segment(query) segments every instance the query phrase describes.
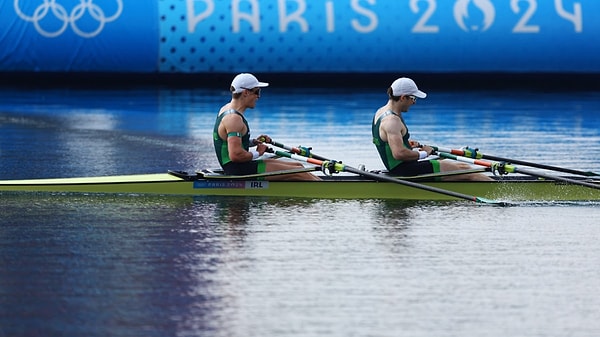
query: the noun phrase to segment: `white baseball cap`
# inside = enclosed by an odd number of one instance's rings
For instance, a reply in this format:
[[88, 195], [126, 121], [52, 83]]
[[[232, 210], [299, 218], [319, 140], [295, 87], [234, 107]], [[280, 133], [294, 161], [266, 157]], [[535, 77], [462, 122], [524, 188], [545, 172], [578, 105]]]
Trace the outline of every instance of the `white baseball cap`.
[[391, 86], [393, 92], [393, 96], [397, 96], [396, 97], [404, 95], [413, 95], [419, 98], [426, 98], [427, 94], [419, 90], [416, 85], [414, 81], [409, 78], [404, 77], [396, 79]]
[[249, 73], [241, 73], [236, 76], [233, 80], [231, 84], [232, 93], [241, 93], [245, 89], [252, 89], [258, 87], [260, 88], [269, 86], [269, 83], [259, 82], [257, 78], [253, 75]]

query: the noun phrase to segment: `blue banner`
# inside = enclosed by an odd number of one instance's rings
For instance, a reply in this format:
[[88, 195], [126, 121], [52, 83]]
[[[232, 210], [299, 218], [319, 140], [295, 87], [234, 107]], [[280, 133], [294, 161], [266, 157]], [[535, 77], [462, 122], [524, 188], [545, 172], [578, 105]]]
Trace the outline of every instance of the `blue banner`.
[[0, 71], [79, 72], [156, 72], [158, 44], [157, 6], [149, 5], [149, 1], [130, 0], [2, 0], [0, 6]]
[[160, 4], [161, 22], [160, 70], [164, 72], [241, 72], [427, 72], [600, 72], [600, 40], [600, 1], [596, 0], [237, 0], [164, 0]]
[[596, 0], [159, 0], [0, 0], [0, 71], [170, 73], [235, 73], [245, 71], [256, 72], [303, 73], [307, 72], [350, 73], [388, 72], [407, 73], [487, 72], [528, 73], [545, 72], [568, 73], [600, 73], [600, 1]]

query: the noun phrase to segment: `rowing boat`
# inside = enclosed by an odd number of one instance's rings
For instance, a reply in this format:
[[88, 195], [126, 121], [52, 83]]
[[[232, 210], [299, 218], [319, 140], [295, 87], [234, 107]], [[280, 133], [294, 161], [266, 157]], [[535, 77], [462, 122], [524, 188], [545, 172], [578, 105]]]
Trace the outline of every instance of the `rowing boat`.
[[[386, 181], [377, 181], [360, 176], [339, 175], [333, 176], [324, 176], [322, 181], [298, 182], [271, 181], [261, 180], [261, 177], [229, 177], [218, 174], [187, 173], [170, 171], [165, 173], [69, 178], [13, 180], [0, 181], [0, 192], [94, 193], [135, 195], [140, 194], [209, 196], [243, 196], [353, 199], [394, 199], [417, 200], [458, 200], [451, 196]], [[422, 182], [423, 185], [432, 186], [450, 191], [500, 200], [523, 201], [585, 201], [600, 200], [600, 190], [577, 185], [525, 176], [513, 176], [509, 177], [498, 177], [494, 182]], [[600, 182], [589, 178], [572, 177], [576, 179], [596, 184]]]

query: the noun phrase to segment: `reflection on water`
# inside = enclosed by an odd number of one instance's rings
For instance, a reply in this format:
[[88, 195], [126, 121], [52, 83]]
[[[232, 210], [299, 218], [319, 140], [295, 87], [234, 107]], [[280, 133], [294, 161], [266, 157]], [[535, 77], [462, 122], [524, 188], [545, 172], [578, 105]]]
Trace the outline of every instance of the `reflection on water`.
[[386, 247], [392, 252], [399, 253], [409, 245], [410, 240], [408, 240], [410, 233], [412, 221], [412, 215], [415, 210], [419, 210], [419, 202], [398, 200], [379, 200], [375, 208], [375, 213], [372, 217], [377, 220], [373, 226], [373, 231]]
[[[519, 331], [533, 327], [540, 331], [571, 331], [559, 322], [539, 321], [538, 315], [554, 314], [556, 310], [582, 333], [599, 327], [572, 308], [579, 307], [595, 312], [600, 308], [593, 283], [598, 277], [599, 250], [596, 208], [581, 205], [561, 206], [556, 214], [552, 208], [535, 206], [508, 208], [473, 207], [462, 203], [423, 203], [388, 200], [330, 200], [223, 198], [18, 194], [2, 195], [0, 295], [0, 322], [5, 335], [27, 335], [42, 331], [47, 335], [195, 335], [232, 336], [254, 335], [269, 336], [325, 333], [331, 335], [368, 334], [385, 335], [401, 326], [413, 335], [441, 334], [480, 331], [477, 327], [494, 328], [501, 336], [511, 331], [501, 328], [505, 322]], [[435, 319], [436, 325], [416, 324]]]
[[[94, 336], [210, 336], [375, 335], [379, 336], [550, 335], [595, 336], [600, 326], [593, 314], [600, 311], [598, 286], [600, 253], [597, 203], [523, 203], [516, 207], [486, 207], [464, 202], [411, 202], [388, 200], [338, 200], [281, 198], [171, 197], [2, 193], [0, 199], [0, 336], [57, 335]], [[0, 91], [0, 172], [3, 179], [160, 172], [172, 169], [191, 170], [216, 166], [211, 137], [214, 114], [229, 97], [225, 90], [150, 90], [125, 91]], [[571, 93], [567, 96], [539, 93], [463, 92], [429, 92], [405, 117], [417, 139], [448, 147], [469, 145], [493, 154], [594, 171], [600, 168], [600, 105], [595, 93]], [[356, 166], [361, 162], [371, 169], [382, 168], [370, 138], [370, 119], [375, 109], [385, 103], [385, 90], [311, 90], [284, 91], [268, 88], [248, 117], [253, 132], [266, 132], [284, 144], [311, 146], [316, 153]]]

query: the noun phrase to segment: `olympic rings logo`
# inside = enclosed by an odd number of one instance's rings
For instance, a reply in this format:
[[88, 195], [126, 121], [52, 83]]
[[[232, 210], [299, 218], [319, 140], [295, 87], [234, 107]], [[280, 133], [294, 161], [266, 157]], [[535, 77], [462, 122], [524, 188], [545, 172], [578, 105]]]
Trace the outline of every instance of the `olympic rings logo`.
[[[91, 38], [97, 36], [103, 30], [106, 23], [114, 21], [121, 15], [123, 7], [122, 0], [116, 0], [117, 6], [115, 13], [110, 16], [106, 16], [103, 10], [91, 0], [82, 0], [68, 13], [64, 6], [57, 3], [57, 0], [45, 0], [35, 9], [31, 15], [24, 14], [19, 4], [19, 0], [14, 0], [14, 8], [18, 16], [25, 21], [32, 22], [37, 31], [43, 36], [53, 38], [63, 34], [70, 24], [71, 27], [76, 34], [84, 38]], [[87, 30], [81, 28], [84, 15], [96, 21], [93, 27]], [[58, 28], [54, 27], [50, 29], [51, 24], [46, 24], [44, 29], [41, 22], [46, 20], [50, 23], [58, 21]]]

